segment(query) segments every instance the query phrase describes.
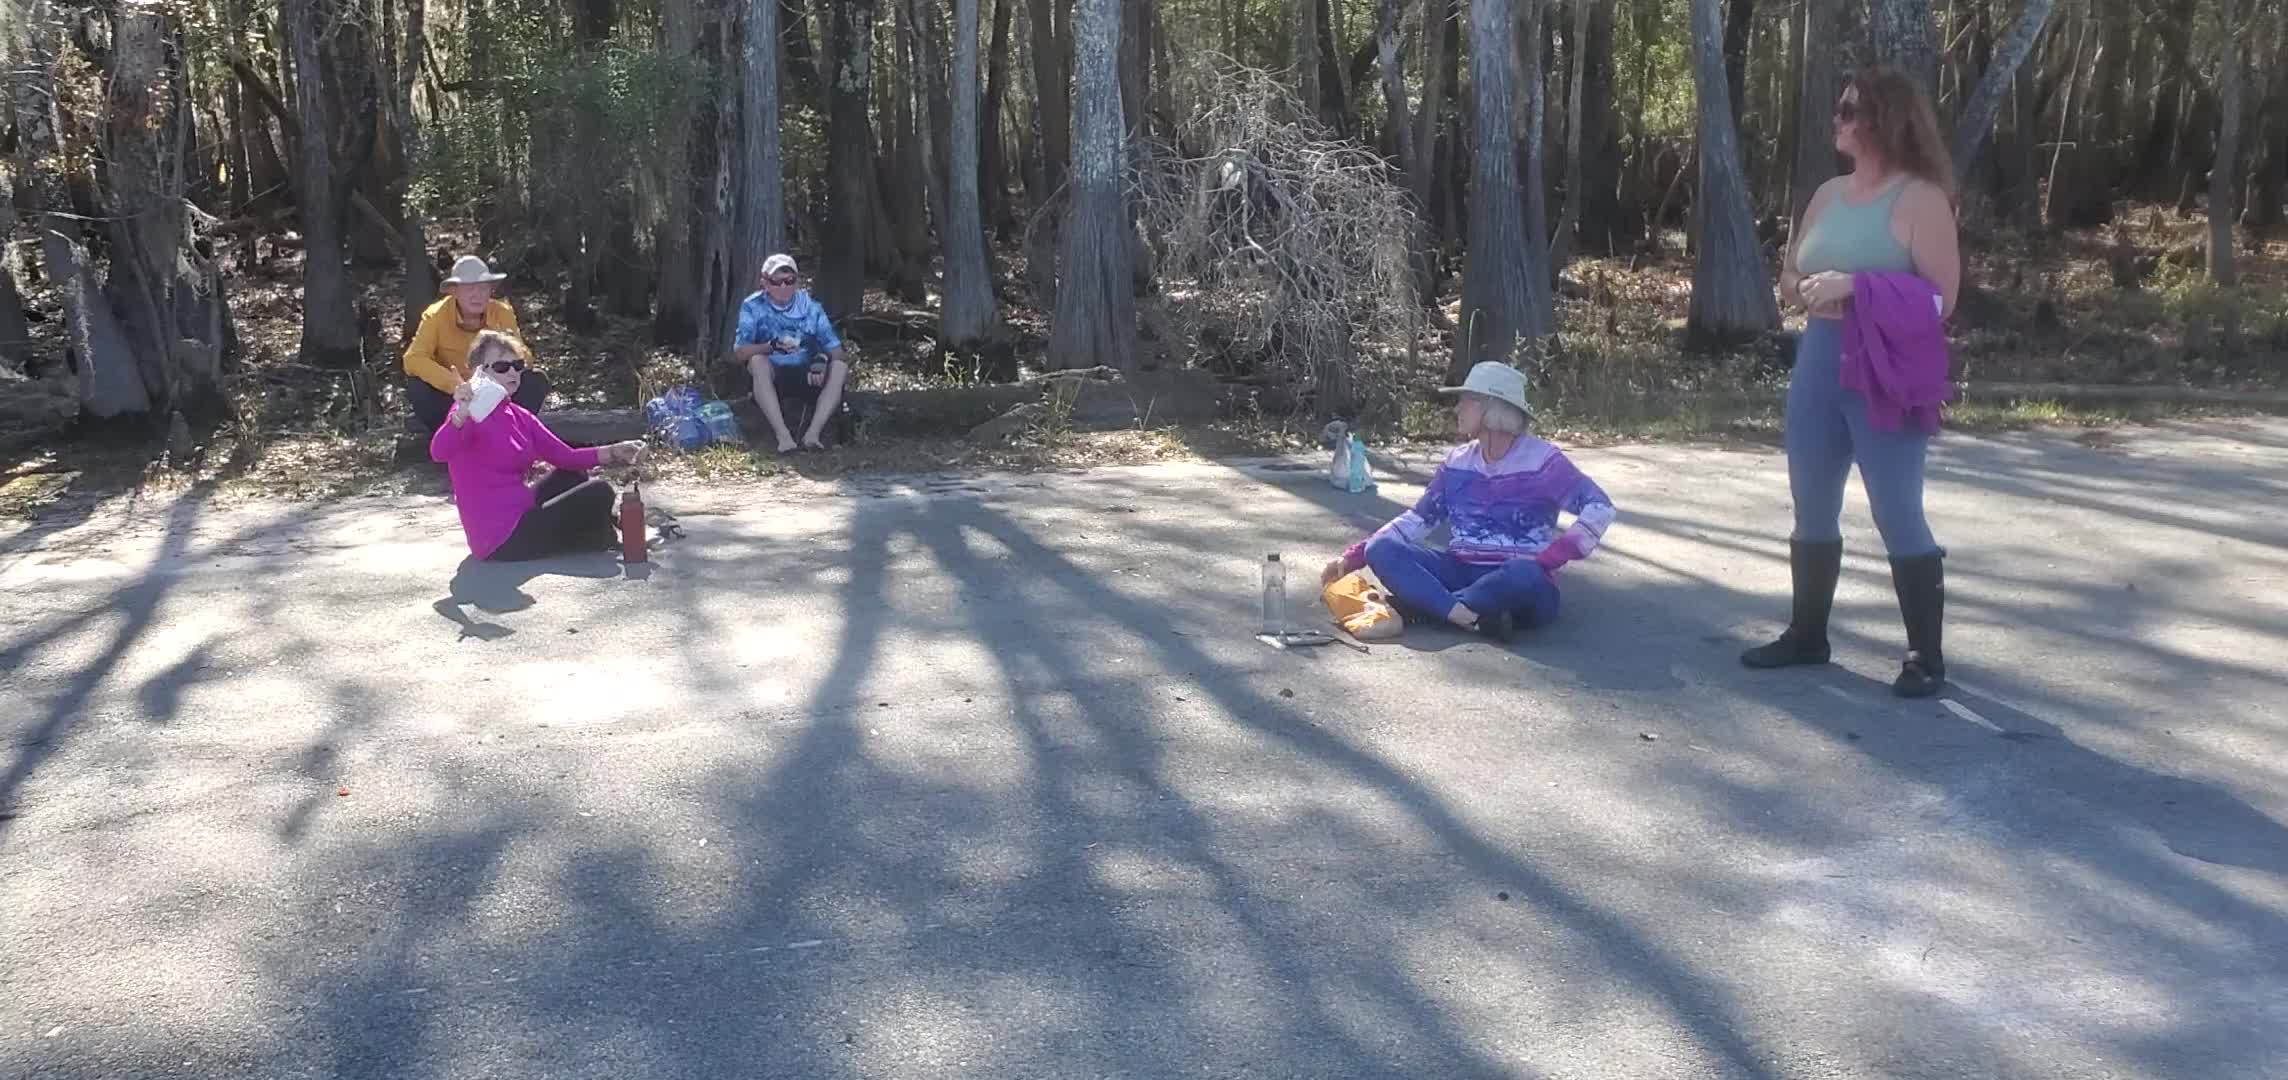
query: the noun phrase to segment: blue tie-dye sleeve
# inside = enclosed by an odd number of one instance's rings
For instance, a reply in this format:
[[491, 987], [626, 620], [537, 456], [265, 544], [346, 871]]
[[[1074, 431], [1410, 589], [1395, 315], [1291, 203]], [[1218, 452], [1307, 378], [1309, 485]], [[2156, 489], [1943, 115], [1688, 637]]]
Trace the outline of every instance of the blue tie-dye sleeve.
[[740, 306], [734, 342], [735, 346], [749, 346], [759, 344], [764, 340], [762, 305], [758, 303], [754, 297], [750, 297]]
[[841, 348], [843, 344], [825, 310], [815, 299], [811, 299], [808, 306], [808, 335], [814, 339], [820, 352], [831, 352]]

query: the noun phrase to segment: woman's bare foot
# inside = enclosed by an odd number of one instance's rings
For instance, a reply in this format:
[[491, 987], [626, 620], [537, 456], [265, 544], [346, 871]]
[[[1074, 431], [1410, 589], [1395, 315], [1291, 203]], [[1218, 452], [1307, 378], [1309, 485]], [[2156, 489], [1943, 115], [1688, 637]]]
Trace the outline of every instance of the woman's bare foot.
[[802, 444], [803, 449], [818, 450], [824, 450], [825, 447], [817, 435], [810, 435], [805, 438]]
[[777, 443], [777, 451], [782, 454], [794, 452], [797, 448], [797, 444], [791, 436], [781, 436]]
[[1447, 614], [1447, 621], [1458, 627], [1469, 630], [1477, 629], [1479, 621], [1479, 615], [1463, 603], [1456, 603]]

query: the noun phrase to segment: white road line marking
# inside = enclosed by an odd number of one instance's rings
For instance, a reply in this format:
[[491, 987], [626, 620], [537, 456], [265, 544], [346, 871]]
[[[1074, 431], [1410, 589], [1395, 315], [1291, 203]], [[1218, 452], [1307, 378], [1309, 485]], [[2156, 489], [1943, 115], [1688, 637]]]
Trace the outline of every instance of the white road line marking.
[[1941, 704], [1947, 709], [1963, 719], [1987, 728], [1999, 734], [2005, 733], [2004, 729], [1966, 706], [1950, 698], [1940, 700]]

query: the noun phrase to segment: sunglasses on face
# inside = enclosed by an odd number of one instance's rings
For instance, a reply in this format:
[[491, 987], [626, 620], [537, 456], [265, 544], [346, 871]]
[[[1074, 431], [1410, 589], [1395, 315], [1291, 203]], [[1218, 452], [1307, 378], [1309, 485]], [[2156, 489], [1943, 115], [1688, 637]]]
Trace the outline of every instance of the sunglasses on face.
[[787, 276], [778, 276], [767, 279], [767, 283], [773, 287], [788, 287], [796, 284], [796, 277], [789, 275]]
[[525, 364], [520, 360], [491, 361], [487, 366], [494, 374], [505, 374], [512, 371], [521, 372], [525, 370]]

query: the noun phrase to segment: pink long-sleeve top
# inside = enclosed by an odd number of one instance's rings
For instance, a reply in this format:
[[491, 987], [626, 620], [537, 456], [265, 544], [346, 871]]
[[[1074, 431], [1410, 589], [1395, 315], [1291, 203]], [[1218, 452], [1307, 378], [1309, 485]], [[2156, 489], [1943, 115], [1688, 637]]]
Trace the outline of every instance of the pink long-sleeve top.
[[535, 495], [523, 478], [534, 460], [545, 461], [558, 468], [588, 470], [597, 467], [601, 456], [596, 448], [576, 449], [567, 445], [528, 410], [505, 400], [485, 419], [456, 426], [449, 417], [432, 437], [431, 458], [446, 465], [470, 553], [480, 559], [488, 557], [509, 538], [524, 515], [535, 506]]

